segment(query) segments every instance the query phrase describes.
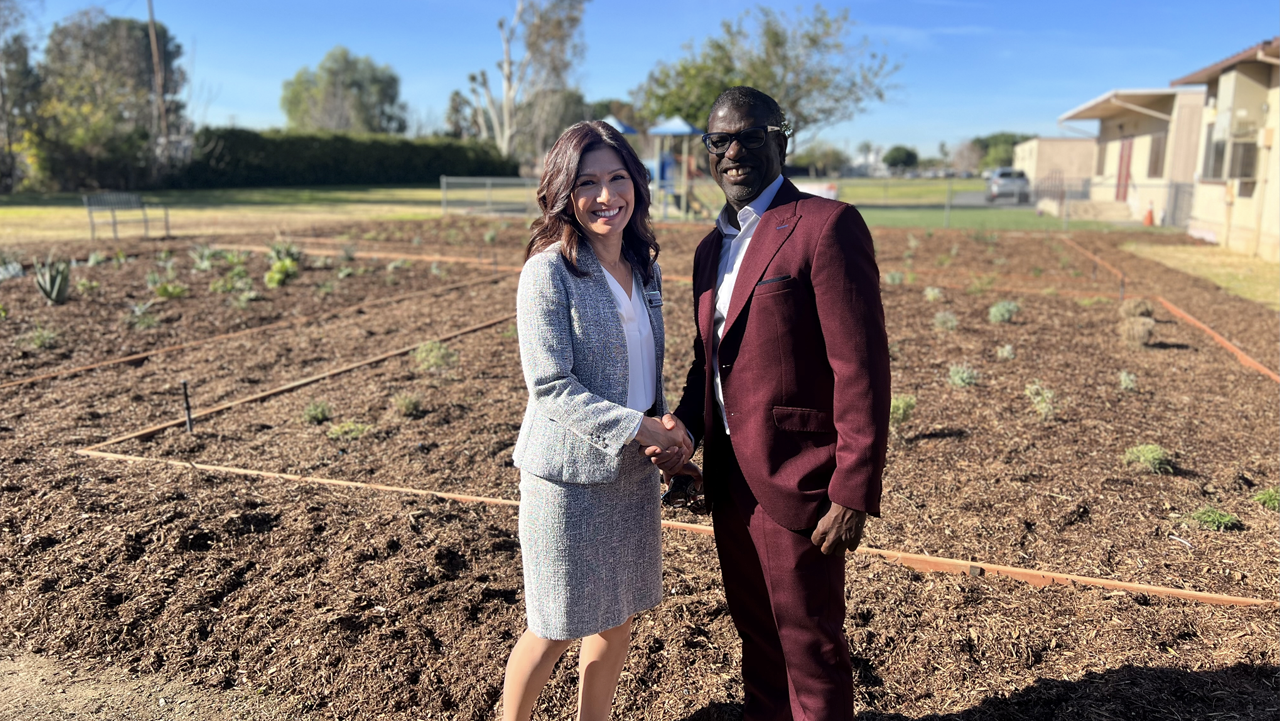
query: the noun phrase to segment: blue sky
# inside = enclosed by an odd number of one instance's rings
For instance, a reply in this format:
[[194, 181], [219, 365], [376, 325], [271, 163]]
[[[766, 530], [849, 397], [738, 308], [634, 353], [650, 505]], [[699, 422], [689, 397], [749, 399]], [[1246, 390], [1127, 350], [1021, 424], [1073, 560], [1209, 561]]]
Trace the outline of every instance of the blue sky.
[[[1112, 88], [1157, 87], [1280, 32], [1280, 5], [1273, 0], [1193, 2], [1187, 0], [1053, 3], [964, 0], [866, 0], [825, 3], [829, 10], [849, 7], [856, 29], [902, 65], [891, 98], [857, 118], [822, 132], [822, 139], [851, 148], [864, 139], [880, 145], [906, 144], [932, 156], [941, 140], [953, 146], [966, 138], [1002, 130], [1057, 135], [1056, 116]], [[493, 66], [500, 52], [495, 22], [513, 10], [516, 0], [365, 0], [361, 3], [315, 0], [310, 2], [223, 0], [212, 2], [155, 0], [157, 19], [166, 23], [186, 50], [184, 62], [193, 81], [193, 115], [202, 122], [261, 128], [284, 125], [279, 103], [282, 83], [304, 66], [313, 66], [336, 44], [393, 67], [402, 79], [402, 98], [415, 110], [441, 121], [452, 89], [465, 88], [467, 73]], [[584, 24], [587, 53], [576, 79], [589, 100], [628, 96], [658, 61], [679, 58], [685, 45], [718, 32], [720, 20], [737, 16], [750, 4], [717, 0], [651, 0], [645, 3], [594, 0], [588, 4]], [[44, 0], [33, 30], [41, 36], [60, 19], [88, 5], [70, 0]], [[110, 15], [146, 18], [146, 0], [106, 0], [98, 4]], [[772, 4], [794, 13], [795, 3]]]

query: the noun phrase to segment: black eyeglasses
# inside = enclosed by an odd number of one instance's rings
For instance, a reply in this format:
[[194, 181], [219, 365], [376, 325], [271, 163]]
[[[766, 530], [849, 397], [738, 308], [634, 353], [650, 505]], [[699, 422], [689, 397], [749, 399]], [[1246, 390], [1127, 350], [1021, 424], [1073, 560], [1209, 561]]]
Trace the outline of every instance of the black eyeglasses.
[[748, 128], [738, 133], [707, 133], [702, 136], [702, 140], [709, 151], [716, 154], [726, 153], [735, 139], [744, 149], [755, 149], [760, 147], [765, 143], [768, 133], [774, 131], [783, 131], [783, 127], [771, 126], [760, 126]]

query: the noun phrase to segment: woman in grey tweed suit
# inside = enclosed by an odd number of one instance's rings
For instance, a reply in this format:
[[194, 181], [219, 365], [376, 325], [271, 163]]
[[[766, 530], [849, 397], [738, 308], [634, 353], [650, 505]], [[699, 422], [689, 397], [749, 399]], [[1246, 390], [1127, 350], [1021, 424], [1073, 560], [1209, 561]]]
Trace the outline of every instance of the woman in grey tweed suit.
[[528, 628], [517, 643], [506, 666], [503, 721], [526, 721], [559, 656], [581, 637], [579, 712], [580, 720], [606, 719], [627, 654], [632, 616], [657, 604], [662, 597], [659, 474], [644, 449], [685, 456], [692, 452], [689, 436], [667, 409], [662, 389], [663, 330], [660, 271], [655, 261], [658, 250], [648, 218], [647, 172], [621, 134], [603, 122], [590, 122], [569, 127], [548, 153], [537, 199], [544, 215], [535, 222], [518, 291], [518, 334], [529, 400], [513, 458], [521, 473], [520, 531]]

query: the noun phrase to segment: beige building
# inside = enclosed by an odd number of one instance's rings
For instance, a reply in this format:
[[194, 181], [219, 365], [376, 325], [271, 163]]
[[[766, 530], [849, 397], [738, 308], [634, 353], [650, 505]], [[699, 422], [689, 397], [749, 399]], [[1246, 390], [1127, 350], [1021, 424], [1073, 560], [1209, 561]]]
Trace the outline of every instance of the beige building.
[[1203, 115], [1199, 127], [1197, 153], [1193, 156], [1196, 172], [1193, 208], [1188, 229], [1191, 235], [1248, 255], [1254, 255], [1270, 261], [1280, 261], [1280, 189], [1275, 186], [1280, 177], [1280, 159], [1275, 146], [1280, 113], [1280, 35], [1170, 83], [1174, 86], [1207, 85]]
[[1088, 138], [1034, 138], [1014, 146], [1014, 168], [1024, 171], [1032, 183], [1064, 179], [1068, 182], [1089, 178], [1092, 174], [1095, 140]]
[[1072, 209], [1073, 217], [1124, 218], [1141, 221], [1149, 210], [1156, 225], [1185, 226], [1191, 213], [1196, 156], [1198, 148], [1204, 89], [1178, 89], [1113, 90], [1062, 115], [1058, 121], [1099, 120], [1099, 127], [1093, 153], [1088, 208]]

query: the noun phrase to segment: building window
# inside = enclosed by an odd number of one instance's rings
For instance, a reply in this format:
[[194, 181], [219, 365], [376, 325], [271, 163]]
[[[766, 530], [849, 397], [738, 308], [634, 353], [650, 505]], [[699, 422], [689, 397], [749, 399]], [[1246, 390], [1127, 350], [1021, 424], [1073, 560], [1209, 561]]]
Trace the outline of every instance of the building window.
[[1108, 144], [1104, 142], [1100, 142], [1096, 147], [1096, 176], [1103, 176], [1105, 172], [1107, 151]]
[[1164, 171], [1165, 152], [1167, 141], [1167, 133], [1157, 133], [1150, 136], [1150, 148], [1148, 170], [1148, 178], [1162, 178]]
[[1237, 142], [1232, 145], [1231, 158], [1228, 177], [1250, 179], [1255, 178], [1257, 151], [1256, 143], [1247, 143]]
[[1216, 140], [1207, 137], [1202, 178], [1207, 179], [1223, 179], [1226, 140]]

